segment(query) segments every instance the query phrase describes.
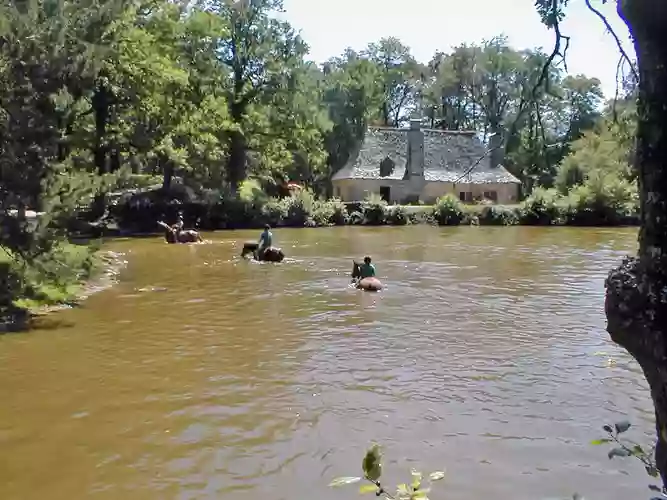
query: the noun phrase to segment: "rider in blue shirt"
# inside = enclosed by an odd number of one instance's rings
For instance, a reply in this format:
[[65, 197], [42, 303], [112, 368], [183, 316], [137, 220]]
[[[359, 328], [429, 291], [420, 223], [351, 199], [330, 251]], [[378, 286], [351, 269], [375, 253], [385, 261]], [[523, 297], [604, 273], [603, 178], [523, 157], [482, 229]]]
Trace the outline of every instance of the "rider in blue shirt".
[[266, 224], [264, 230], [261, 234], [258, 242], [259, 246], [257, 252], [258, 258], [262, 258], [261, 257], [264, 251], [272, 245], [272, 234], [270, 230], [271, 229], [270, 225]]

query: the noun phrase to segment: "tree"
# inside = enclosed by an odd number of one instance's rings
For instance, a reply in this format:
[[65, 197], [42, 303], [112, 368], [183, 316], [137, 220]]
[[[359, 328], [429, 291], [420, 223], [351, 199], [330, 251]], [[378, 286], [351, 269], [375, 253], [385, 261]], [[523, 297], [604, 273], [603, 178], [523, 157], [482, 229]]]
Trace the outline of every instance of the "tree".
[[394, 37], [382, 38], [378, 43], [371, 43], [362, 54], [378, 67], [383, 98], [380, 108], [380, 118], [383, 126], [398, 126], [408, 118], [408, 114], [415, 108], [420, 71], [419, 65], [410, 53], [410, 49]]
[[330, 131], [323, 137], [328, 157], [327, 162], [329, 176], [344, 166], [353, 151], [363, 138], [367, 125], [379, 116], [384, 94], [380, 86], [375, 83], [380, 77], [380, 71], [376, 65], [353, 51], [348, 50], [343, 56], [329, 60], [324, 66], [323, 71], [324, 82], [323, 101], [328, 111], [328, 116], [332, 125]]
[[[608, 321], [607, 329], [613, 341], [625, 348], [639, 363], [648, 382], [655, 409], [657, 442], [656, 449], [656, 464], [661, 476], [663, 485], [667, 486], [667, 245], [667, 169], [664, 164], [667, 154], [667, 43], [665, 28], [667, 24], [667, 4], [660, 0], [618, 0], [617, 10], [632, 34], [637, 60], [638, 76], [637, 103], [638, 117], [637, 124], [635, 166], [638, 176], [640, 191], [641, 225], [637, 257], [626, 259], [618, 268], [611, 271], [606, 283], [606, 313]], [[559, 22], [565, 14], [566, 0], [538, 0], [536, 5], [544, 23], [556, 32], [557, 40], [553, 58], [561, 52], [563, 40]]]
[[568, 125], [567, 131], [564, 134], [564, 142], [568, 143], [577, 139], [587, 130], [593, 128], [601, 116], [598, 110], [603, 98], [603, 93], [601, 87], [601, 82], [596, 78], [589, 78], [584, 75], [577, 75], [575, 76], [568, 76], [562, 81], [563, 103], [563, 112], [566, 118], [562, 121]]
[[229, 78], [218, 83], [228, 89], [229, 114], [235, 128], [229, 132], [227, 174], [230, 185], [234, 191], [246, 176], [248, 139], [246, 132], [249, 108], [252, 104], [270, 99], [271, 94], [286, 86], [295, 68], [301, 64], [308, 48], [289, 24], [270, 17], [270, 12], [282, 10], [282, 0], [221, 0], [213, 4], [212, 9], [229, 23], [229, 37], [221, 42], [218, 48], [219, 57], [229, 72]]
[[[101, 44], [87, 45], [84, 41], [88, 32], [94, 28], [103, 32], [109, 28], [118, 5], [99, 5], [93, 1], [76, 5], [49, 1], [19, 3], [4, 3], [0, 9], [0, 118], [0, 224], [3, 228], [0, 244], [28, 264], [34, 262], [36, 258], [51, 251], [64, 235], [68, 216], [102, 189], [108, 179], [96, 176], [80, 167], [75, 160], [73, 130], [80, 116], [79, 104], [84, 98], [82, 83], [94, 80], [100, 67], [91, 62], [103, 56], [105, 51]], [[45, 212], [33, 229], [25, 215], [28, 208]]]

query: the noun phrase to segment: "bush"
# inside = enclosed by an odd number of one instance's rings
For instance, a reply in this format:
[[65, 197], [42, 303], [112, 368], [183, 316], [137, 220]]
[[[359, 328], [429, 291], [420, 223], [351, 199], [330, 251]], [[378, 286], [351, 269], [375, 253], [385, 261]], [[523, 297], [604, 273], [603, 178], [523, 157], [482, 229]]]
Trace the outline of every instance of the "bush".
[[450, 194], [446, 195], [437, 199], [436, 203], [433, 209], [433, 216], [436, 222], [440, 225], [460, 225], [465, 215], [463, 206], [459, 199]]
[[389, 224], [396, 225], [407, 225], [410, 221], [407, 211], [404, 206], [399, 205], [398, 205], [387, 208], [386, 220]]
[[519, 223], [519, 215], [515, 209], [498, 205], [486, 205], [479, 211], [478, 220], [479, 224], [484, 225], [502, 225], [506, 226], [511, 225], [515, 225]]
[[314, 195], [311, 191], [304, 189], [292, 196], [285, 198], [283, 201], [285, 205], [285, 225], [293, 227], [303, 227], [311, 218], [315, 208], [316, 202]]
[[335, 198], [327, 201], [316, 201], [312, 215], [312, 219], [316, 226], [342, 225], [347, 223], [347, 213], [345, 205], [340, 199]]
[[269, 224], [274, 227], [280, 225], [286, 217], [287, 215], [286, 205], [281, 200], [274, 198], [270, 198], [261, 208], [261, 214], [264, 224]]
[[387, 221], [387, 202], [378, 195], [372, 193], [367, 196], [362, 204], [362, 211], [364, 223], [370, 225], [384, 225]]
[[262, 205], [267, 202], [269, 197], [263, 190], [259, 181], [252, 179], [247, 179], [240, 184], [238, 191], [238, 199], [243, 202], [254, 205]]
[[612, 174], [610, 175], [593, 175], [587, 179], [584, 185], [575, 186], [570, 191], [566, 199], [567, 217], [568, 223], [576, 225], [618, 225], [633, 222], [637, 219], [639, 210], [639, 202], [636, 184], [627, 181]]
[[[73, 299], [79, 290], [81, 282], [96, 274], [101, 266], [100, 260], [95, 256], [98, 245], [84, 245], [62, 244], [53, 248], [50, 252], [42, 254], [29, 262], [24, 261], [20, 258], [15, 258], [4, 251], [0, 251], [0, 264], [4, 265], [3, 278], [10, 286], [13, 303], [20, 308], [30, 308], [42, 305], [48, 305], [64, 303]], [[4, 297], [2, 301], [7, 306], [8, 297]]]
[[358, 211], [353, 211], [350, 215], [348, 219], [349, 224], [354, 225], [359, 225], [364, 223], [364, 215], [362, 212]]
[[212, 229], [217, 228], [233, 229], [248, 228], [256, 226], [260, 224], [262, 219], [265, 215], [262, 210], [263, 205], [256, 205], [251, 202], [245, 201], [239, 196], [234, 196], [229, 194], [222, 196], [218, 202], [208, 208], [206, 216], [206, 225]]
[[556, 189], [552, 189], [536, 188], [530, 196], [521, 204], [520, 213], [521, 223], [531, 225], [546, 225], [561, 224], [565, 222], [566, 208], [563, 198]]

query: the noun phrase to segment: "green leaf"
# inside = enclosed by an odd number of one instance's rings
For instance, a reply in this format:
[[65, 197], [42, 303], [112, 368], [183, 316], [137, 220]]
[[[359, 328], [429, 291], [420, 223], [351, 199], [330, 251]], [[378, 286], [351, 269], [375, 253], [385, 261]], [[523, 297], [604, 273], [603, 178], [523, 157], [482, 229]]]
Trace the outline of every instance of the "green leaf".
[[359, 489], [359, 493], [363, 494], [370, 493], [377, 493], [379, 490], [377, 486], [373, 484], [363, 484], [365, 485], [361, 485]]
[[445, 475], [446, 475], [444, 471], [435, 471], [431, 473], [430, 472], [429, 479], [431, 481], [438, 481], [444, 479]]
[[633, 447], [632, 452], [635, 455], [640, 455], [642, 456], [646, 454], [641, 446], [642, 445], [637, 444]]
[[374, 444], [367, 452], [362, 462], [362, 469], [367, 478], [372, 481], [378, 481], [381, 476], [382, 468], [381, 460], [382, 458], [380, 445]]
[[344, 485], [351, 484], [361, 481], [362, 477], [340, 477], [331, 481], [329, 484], [330, 487], [336, 487]]
[[614, 457], [626, 457], [631, 455], [631, 453], [629, 450], [622, 448], [614, 448], [608, 452], [608, 456], [610, 460]]
[[621, 421], [614, 424], [616, 432], [620, 434], [626, 432], [631, 426], [630, 422], [628, 421]]
[[612, 440], [607, 438], [603, 438], [601, 439], [594, 440], [589, 444], [594, 445], [600, 445], [608, 443], [612, 441]]

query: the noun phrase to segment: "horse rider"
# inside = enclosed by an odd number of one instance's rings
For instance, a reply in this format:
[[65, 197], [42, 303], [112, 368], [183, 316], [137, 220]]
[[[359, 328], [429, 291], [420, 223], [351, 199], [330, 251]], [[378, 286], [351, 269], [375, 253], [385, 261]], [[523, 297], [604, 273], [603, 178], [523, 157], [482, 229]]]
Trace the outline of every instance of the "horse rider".
[[361, 280], [365, 278], [374, 277], [376, 276], [376, 267], [372, 264], [372, 260], [370, 256], [366, 256], [363, 263], [360, 268], [361, 275], [359, 279]]
[[179, 212], [177, 221], [176, 223], [172, 225], [172, 229], [178, 233], [184, 229], [184, 221], [182, 212]]
[[260, 260], [267, 249], [272, 246], [272, 233], [270, 230], [271, 228], [269, 224], [266, 224], [263, 231], [260, 236], [258, 243], [258, 247], [256, 251], [256, 256], [257, 260]]

